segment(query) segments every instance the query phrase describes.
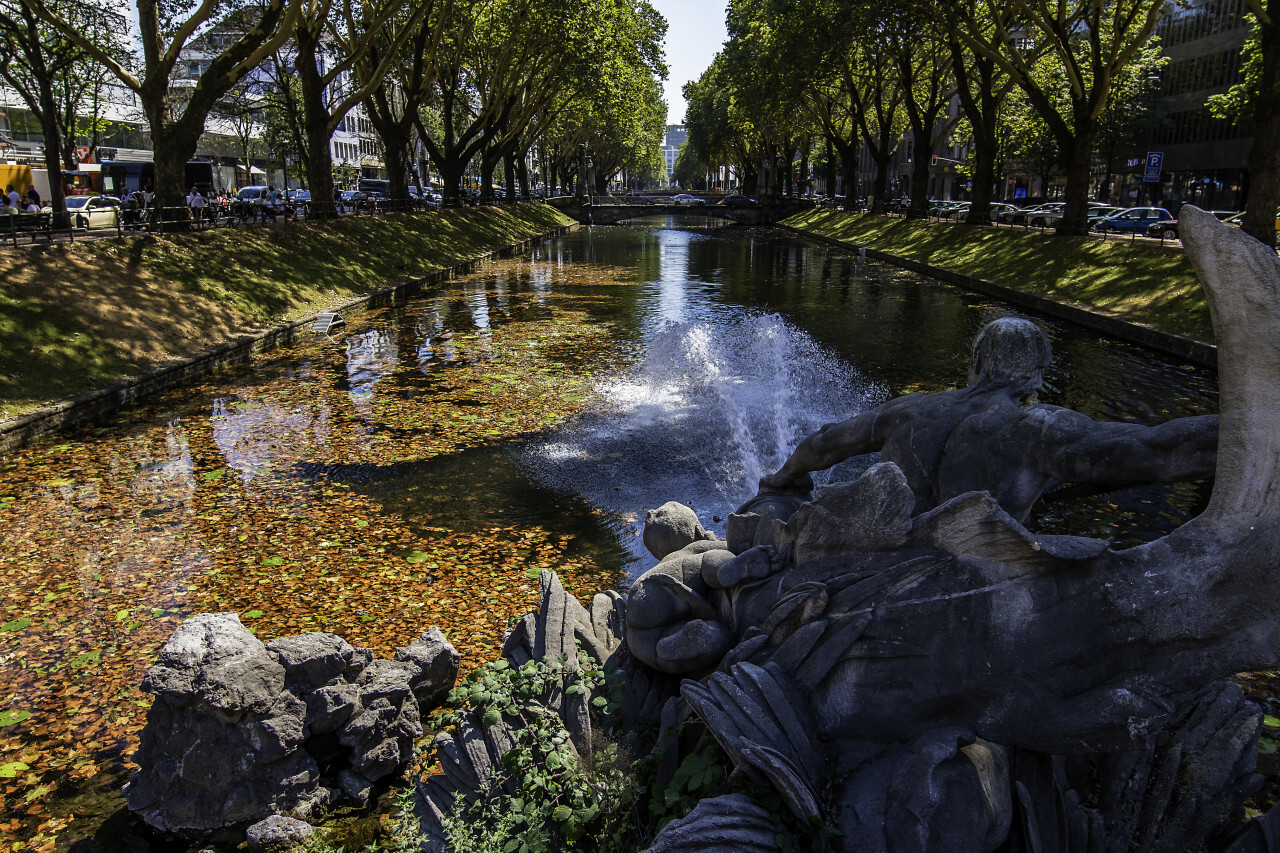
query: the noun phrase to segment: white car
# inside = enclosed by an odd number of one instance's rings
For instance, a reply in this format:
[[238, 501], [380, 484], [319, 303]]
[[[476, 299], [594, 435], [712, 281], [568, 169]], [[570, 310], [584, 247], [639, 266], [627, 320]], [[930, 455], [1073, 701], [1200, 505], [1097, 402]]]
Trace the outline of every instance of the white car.
[[675, 196], [671, 199], [671, 204], [682, 206], [705, 205], [705, 200], [688, 194], [683, 193]]
[[[89, 195], [87, 196], [67, 196], [65, 200], [67, 210], [74, 226], [81, 229], [94, 228], [115, 227], [119, 219], [121, 207], [121, 200], [108, 196]], [[50, 212], [50, 208], [46, 207], [43, 212]]]

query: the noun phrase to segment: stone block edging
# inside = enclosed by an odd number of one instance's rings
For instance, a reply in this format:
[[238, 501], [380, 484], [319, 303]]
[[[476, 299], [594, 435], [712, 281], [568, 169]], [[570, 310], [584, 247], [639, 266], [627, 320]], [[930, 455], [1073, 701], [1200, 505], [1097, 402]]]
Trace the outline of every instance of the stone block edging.
[[[978, 293], [1000, 299], [1030, 311], [1074, 323], [1105, 335], [1149, 348], [1197, 366], [1217, 369], [1217, 347], [1210, 343], [1160, 330], [977, 278], [865, 247], [866, 257], [894, 265]], [[864, 248], [854, 243], [813, 233], [789, 225], [777, 225], [789, 232], [850, 251], [859, 251]]]
[[[317, 313], [304, 318], [241, 337], [133, 376], [127, 376], [0, 422], [0, 455], [17, 449], [37, 439], [71, 426], [109, 414], [155, 393], [175, 387], [198, 377], [247, 360], [254, 355], [288, 344], [313, 327]], [[513, 244], [479, 254], [451, 265], [433, 270], [421, 276], [403, 280], [331, 307], [329, 311], [343, 312], [393, 304], [398, 296], [415, 294], [423, 288], [475, 270], [482, 263], [518, 252], [570, 231], [574, 226], [564, 226]]]

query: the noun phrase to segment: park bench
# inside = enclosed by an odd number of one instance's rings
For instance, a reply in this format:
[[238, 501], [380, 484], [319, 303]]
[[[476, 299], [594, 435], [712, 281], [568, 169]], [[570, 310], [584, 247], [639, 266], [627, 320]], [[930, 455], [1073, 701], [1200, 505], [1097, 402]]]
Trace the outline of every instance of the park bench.
[[20, 236], [29, 236], [33, 244], [38, 236], [43, 235], [46, 241], [52, 242], [52, 234], [50, 225], [51, 213], [21, 213], [4, 216], [8, 221], [7, 225], [2, 226], [13, 246], [17, 247]]

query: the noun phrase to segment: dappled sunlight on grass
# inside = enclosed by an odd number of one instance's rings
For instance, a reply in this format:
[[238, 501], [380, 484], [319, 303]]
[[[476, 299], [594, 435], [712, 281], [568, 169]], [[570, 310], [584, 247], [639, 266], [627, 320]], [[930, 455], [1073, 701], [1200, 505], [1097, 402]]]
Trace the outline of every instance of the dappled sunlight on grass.
[[0, 373], [0, 417], [5, 417], [231, 339], [280, 320], [300, 318], [339, 302], [569, 224], [556, 210], [544, 205], [523, 205], [512, 209], [482, 208], [435, 213], [343, 218], [322, 224], [302, 222], [271, 227], [214, 229], [189, 234], [149, 235], [0, 253], [0, 350], [6, 354]]
[[1204, 340], [1213, 340], [1207, 302], [1182, 249], [1086, 237], [1055, 237], [1051, 233], [1002, 228], [976, 228], [959, 223], [940, 223], [834, 211], [810, 211], [784, 221], [787, 225], [1008, 286], [1111, 314], [1121, 319]]

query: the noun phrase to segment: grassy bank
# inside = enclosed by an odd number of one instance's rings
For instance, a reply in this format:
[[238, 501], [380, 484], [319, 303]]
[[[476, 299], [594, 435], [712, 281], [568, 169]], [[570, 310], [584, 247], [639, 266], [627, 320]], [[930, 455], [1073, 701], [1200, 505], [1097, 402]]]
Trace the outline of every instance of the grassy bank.
[[48, 402], [205, 348], [274, 323], [303, 316], [392, 283], [540, 234], [571, 222], [546, 205], [525, 205], [509, 209], [486, 208], [388, 217], [347, 217], [324, 224], [300, 223], [258, 228], [224, 228], [189, 234], [136, 237], [2, 251], [0, 257], [0, 417], [11, 416]]
[[1167, 331], [1207, 341], [1214, 340], [1205, 296], [1182, 249], [1086, 237], [1060, 238], [1048, 233], [1001, 228], [975, 228], [957, 223], [938, 223], [817, 209], [784, 220], [784, 224], [819, 235], [834, 238], [964, 274]]

